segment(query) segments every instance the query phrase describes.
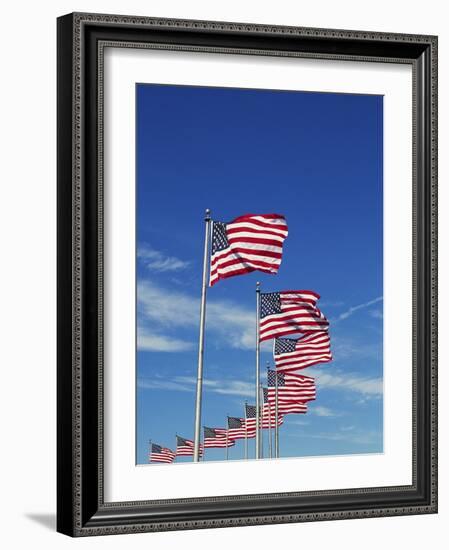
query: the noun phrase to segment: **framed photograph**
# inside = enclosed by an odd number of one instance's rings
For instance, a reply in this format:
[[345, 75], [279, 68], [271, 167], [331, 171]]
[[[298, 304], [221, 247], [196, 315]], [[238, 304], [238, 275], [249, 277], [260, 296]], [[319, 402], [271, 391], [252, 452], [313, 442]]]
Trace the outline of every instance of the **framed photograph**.
[[78, 13], [58, 18], [58, 532], [79, 536], [429, 513], [437, 512], [437, 37]]

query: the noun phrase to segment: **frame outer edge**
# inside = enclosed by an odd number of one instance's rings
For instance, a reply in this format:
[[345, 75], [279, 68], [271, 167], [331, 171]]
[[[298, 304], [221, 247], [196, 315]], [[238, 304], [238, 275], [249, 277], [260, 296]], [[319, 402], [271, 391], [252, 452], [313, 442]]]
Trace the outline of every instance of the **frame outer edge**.
[[[289, 27], [165, 19], [95, 14], [76, 13], [58, 18], [58, 82], [58, 339], [58, 531], [73, 536], [84, 536], [168, 530], [213, 528], [218, 527], [373, 517], [437, 512], [436, 491], [436, 348], [437, 344], [436, 323], [437, 305], [436, 301], [437, 279], [436, 271], [437, 249], [436, 241], [437, 167], [436, 162], [437, 38], [432, 36], [413, 35]], [[82, 102], [81, 98], [82, 72], [81, 39], [83, 25], [90, 23], [155, 27], [236, 32], [303, 35], [307, 37], [340, 38], [417, 43], [431, 47], [431, 113], [432, 152], [430, 172], [431, 178], [431, 204], [428, 211], [432, 234], [431, 261], [431, 341], [430, 358], [432, 373], [432, 398], [431, 402], [432, 446], [430, 455], [431, 501], [428, 505], [340, 511], [208, 520], [135, 524], [131, 525], [119, 524], [108, 527], [82, 526], [81, 503], [82, 472], [81, 443], [82, 410], [81, 405], [81, 345], [81, 275], [82, 261], [81, 238], [82, 225], [81, 218], [81, 116]], [[63, 121], [68, 121], [67, 89], [69, 77], [73, 92], [70, 102], [70, 120], [73, 131], [70, 146], [70, 193], [68, 187], [69, 170], [62, 159], [67, 160], [67, 139], [63, 138]], [[65, 285], [69, 253], [70, 255], [71, 290]], [[74, 71], [63, 67], [69, 61], [67, 53], [69, 48]], [[66, 345], [69, 339], [71, 360], [67, 361]], [[70, 215], [66, 220], [62, 213], [68, 213], [68, 198], [70, 198]], [[61, 488], [67, 489], [70, 480], [70, 492], [62, 494]], [[69, 394], [66, 378], [72, 384]], [[70, 252], [63, 252], [70, 241]], [[64, 91], [64, 100], [59, 97], [60, 91]], [[70, 308], [71, 323], [67, 323]], [[70, 305], [67, 297], [70, 291]], [[65, 471], [70, 464], [69, 472]]]

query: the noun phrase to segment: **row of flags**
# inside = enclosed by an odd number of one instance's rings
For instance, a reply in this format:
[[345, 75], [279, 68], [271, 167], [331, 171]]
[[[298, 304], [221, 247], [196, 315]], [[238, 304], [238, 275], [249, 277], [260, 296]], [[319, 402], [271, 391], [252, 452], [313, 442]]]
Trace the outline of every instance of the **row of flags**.
[[[260, 422], [260, 429], [274, 429], [283, 425], [285, 414], [303, 414], [307, 412], [307, 402], [316, 399], [316, 389], [315, 380], [311, 377], [297, 374], [277, 372], [268, 368], [267, 375], [267, 387], [262, 387], [263, 399]], [[234, 447], [237, 440], [244, 439], [252, 439], [256, 437], [256, 406], [245, 403], [245, 418], [227, 416], [227, 428], [203, 427], [203, 441], [200, 445], [200, 456], [204, 457], [204, 450], [210, 448], [226, 448]], [[176, 435], [176, 450], [172, 450], [154, 443], [150, 445], [149, 462], [171, 463], [179, 456], [193, 456], [195, 441]]]
[[[256, 286], [257, 305], [256, 362], [255, 406], [245, 404], [245, 418], [227, 417], [227, 428], [204, 427], [203, 442], [201, 444], [201, 413], [206, 297], [207, 286], [212, 287], [220, 280], [254, 271], [276, 274], [282, 261], [284, 241], [288, 235], [288, 227], [284, 216], [279, 214], [243, 215], [228, 223], [212, 221], [207, 209], [204, 255], [199, 347], [197, 390], [195, 408], [195, 436], [193, 441], [177, 436], [176, 451], [151, 443], [149, 458], [151, 462], [173, 462], [176, 456], [194, 456], [193, 461], [198, 461], [204, 453], [204, 448], [230, 448], [239, 439], [256, 438], [256, 458], [260, 458], [260, 430], [273, 428], [277, 431], [287, 414], [303, 414], [307, 412], [307, 402], [316, 398], [316, 387], [314, 378], [295, 372], [307, 367], [332, 360], [329, 331], [329, 322], [317, 305], [320, 295], [310, 290], [286, 290], [275, 292], [261, 292], [258, 282]], [[260, 382], [260, 342], [273, 340], [274, 370], [269, 369], [267, 375], [267, 388], [262, 388]], [[285, 336], [300, 335], [295, 338]]]

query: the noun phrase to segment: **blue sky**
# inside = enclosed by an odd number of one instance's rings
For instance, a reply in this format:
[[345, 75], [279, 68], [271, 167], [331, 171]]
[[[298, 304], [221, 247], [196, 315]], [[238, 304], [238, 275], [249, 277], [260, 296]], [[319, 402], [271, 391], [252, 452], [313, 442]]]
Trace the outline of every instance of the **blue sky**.
[[[300, 371], [317, 379], [317, 396], [306, 415], [288, 415], [280, 431], [281, 457], [383, 452], [382, 345], [383, 332], [382, 165], [383, 106], [382, 96], [137, 84], [137, 328], [137, 463], [147, 463], [148, 439], [174, 449], [176, 434], [193, 439], [195, 386], [205, 208], [211, 208], [213, 220], [227, 221], [246, 213], [284, 213], [290, 229], [278, 275], [254, 273], [219, 281], [208, 293], [204, 367], [203, 426], [224, 427], [226, 415], [241, 417], [245, 400], [254, 403], [255, 351], [255, 282], [260, 279], [264, 292], [295, 288], [313, 290], [321, 294], [320, 307], [329, 320], [334, 361]], [[271, 344], [262, 346], [261, 361], [263, 382], [266, 362], [272, 360]], [[205, 460], [224, 460], [224, 449], [207, 450]], [[243, 441], [230, 449], [229, 459], [243, 458]]]

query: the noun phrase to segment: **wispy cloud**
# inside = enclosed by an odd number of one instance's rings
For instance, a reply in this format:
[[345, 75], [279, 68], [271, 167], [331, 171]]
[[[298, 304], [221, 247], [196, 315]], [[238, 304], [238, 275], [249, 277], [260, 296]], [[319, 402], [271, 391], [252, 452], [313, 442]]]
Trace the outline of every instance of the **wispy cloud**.
[[[149, 281], [139, 283], [137, 294], [139, 305], [139, 311], [141, 315], [140, 323], [143, 327], [146, 321], [161, 329], [171, 329], [181, 327], [197, 327], [199, 320], [199, 299], [179, 291], [167, 291]], [[229, 346], [239, 349], [253, 349], [255, 337], [255, 319], [254, 312], [239, 305], [229, 300], [223, 301], [209, 301], [207, 309], [207, 328]]]
[[[219, 379], [205, 379], [202, 384], [208, 391], [219, 394], [226, 395], [246, 397], [254, 397], [254, 384], [246, 381]], [[150, 379], [144, 378], [140, 379], [138, 384], [140, 388], [149, 389], [161, 389], [177, 391], [194, 391], [196, 383], [196, 378], [192, 376], [175, 376], [175, 377], [163, 379]]]
[[[236, 380], [216, 379], [205, 379], [203, 382], [204, 387], [215, 393], [227, 395], [236, 395], [246, 397], [254, 397], [254, 383]], [[181, 376], [179, 377], [175, 377], [174, 380], [181, 383], [192, 384], [196, 384], [196, 378], [192, 377], [185, 377]]]
[[315, 439], [322, 439], [332, 441], [345, 441], [360, 444], [373, 444], [381, 441], [380, 433], [376, 431], [361, 431], [357, 432], [352, 430], [342, 430], [335, 432], [330, 432], [314, 433], [308, 434], [308, 437]]
[[188, 392], [193, 392], [194, 388], [193, 386], [180, 383], [173, 380], [162, 380], [146, 378], [139, 378], [137, 384], [138, 388], [143, 389], [149, 389], [166, 390]]
[[142, 245], [137, 252], [137, 256], [142, 263], [151, 271], [162, 272], [170, 272], [184, 270], [192, 263], [173, 256], [169, 256], [159, 251], [154, 249], [148, 245]]
[[137, 338], [137, 349], [140, 351], [174, 352], [188, 351], [194, 349], [195, 345], [191, 342], [185, 341], [167, 336], [148, 332], [139, 326]]
[[366, 396], [379, 397], [383, 395], [383, 382], [382, 378], [374, 378], [362, 377], [348, 373], [343, 374], [335, 372], [333, 373], [323, 372], [316, 375], [318, 388], [330, 388], [336, 390], [347, 390], [356, 392]]
[[374, 299], [364, 303], [353, 306], [348, 309], [344, 312], [340, 314], [337, 318], [333, 320], [333, 323], [335, 323], [346, 319], [353, 315], [356, 312], [362, 309], [364, 309], [373, 305], [383, 300], [383, 296], [381, 296]]
[[380, 310], [376, 309], [369, 312], [370, 316], [377, 319], [382, 319], [383, 317], [383, 312]]
[[[310, 423], [310, 421], [302, 418], [291, 418], [288, 423], [290, 424], [288, 425], [297, 425], [302, 426], [309, 425]], [[295, 416], [294, 414], [293, 416]], [[309, 410], [310, 412], [310, 409]]]
[[323, 406], [315, 406], [312, 402], [312, 404], [309, 408], [308, 412], [313, 415], [321, 417], [332, 417], [341, 416], [342, 413], [332, 410], [330, 408]]
[[372, 342], [368, 343], [359, 339], [355, 339], [351, 336], [332, 335], [332, 348], [334, 359], [334, 361], [349, 359], [356, 359], [359, 361], [365, 359], [379, 359], [382, 350], [382, 346], [381, 342]]

